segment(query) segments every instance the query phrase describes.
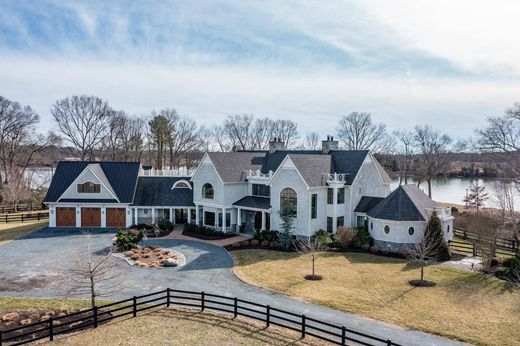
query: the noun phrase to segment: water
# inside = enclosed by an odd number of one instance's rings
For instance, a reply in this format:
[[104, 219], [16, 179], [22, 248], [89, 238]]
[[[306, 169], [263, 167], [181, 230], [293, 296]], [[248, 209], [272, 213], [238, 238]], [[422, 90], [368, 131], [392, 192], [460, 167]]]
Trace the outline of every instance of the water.
[[[494, 197], [492, 185], [498, 179], [487, 178], [489, 179], [475, 178], [452, 178], [436, 179], [432, 181], [432, 199], [436, 201], [455, 204], [464, 204], [463, 199], [466, 193], [466, 189], [477, 183], [481, 185], [485, 186], [490, 198], [486, 203], [486, 207], [499, 207]], [[515, 207], [520, 209], [520, 195], [513, 185], [513, 189], [515, 193]], [[427, 195], [428, 191], [427, 182], [423, 182], [420, 186], [420, 189], [424, 191]], [[391, 186], [392, 190], [398, 187], [400, 179], [396, 178]], [[408, 184], [416, 184], [416, 182], [412, 179], [408, 179]]]

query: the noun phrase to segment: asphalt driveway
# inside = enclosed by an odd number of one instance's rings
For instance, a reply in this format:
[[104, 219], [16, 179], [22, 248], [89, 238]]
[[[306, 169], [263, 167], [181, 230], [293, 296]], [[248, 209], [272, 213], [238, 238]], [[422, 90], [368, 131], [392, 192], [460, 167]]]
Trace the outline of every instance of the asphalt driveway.
[[[129, 266], [123, 259], [118, 264], [124, 271], [125, 288], [113, 296], [113, 299], [121, 299], [167, 288], [207, 292], [237, 297], [298, 313], [302, 313], [324, 321], [345, 326], [358, 331], [391, 339], [395, 342], [405, 345], [452, 345], [458, 343], [444, 338], [388, 324], [308, 303], [248, 285], [236, 278], [232, 272], [233, 260], [226, 250], [217, 246], [189, 240], [148, 240], [146, 245], [158, 245], [162, 247], [173, 248], [186, 256], [186, 265], [178, 268], [144, 269]], [[80, 254], [88, 252], [87, 243], [90, 243], [90, 252], [95, 256], [100, 256], [107, 252], [115, 230], [107, 229], [92, 230], [88, 242], [80, 230], [42, 229], [6, 244], [0, 246], [0, 296], [55, 297], [63, 294], [59, 289], [62, 270]]]

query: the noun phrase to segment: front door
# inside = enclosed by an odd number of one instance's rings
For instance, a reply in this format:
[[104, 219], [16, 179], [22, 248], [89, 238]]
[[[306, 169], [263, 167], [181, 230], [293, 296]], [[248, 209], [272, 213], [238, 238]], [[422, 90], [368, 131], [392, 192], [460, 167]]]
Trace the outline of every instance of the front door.
[[186, 209], [175, 209], [175, 223], [178, 224], [183, 224], [187, 222], [187, 214]]

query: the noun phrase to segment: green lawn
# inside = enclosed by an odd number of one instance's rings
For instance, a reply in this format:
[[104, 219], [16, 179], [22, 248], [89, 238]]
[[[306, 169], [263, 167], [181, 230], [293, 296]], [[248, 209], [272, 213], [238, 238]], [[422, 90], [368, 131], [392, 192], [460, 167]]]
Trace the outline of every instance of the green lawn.
[[432, 288], [414, 288], [408, 284], [408, 280], [419, 278], [419, 269], [408, 264], [403, 260], [360, 253], [322, 253], [316, 261], [316, 272], [325, 278], [320, 281], [306, 281], [303, 276], [309, 273], [311, 266], [310, 259], [293, 253], [263, 250], [239, 250], [231, 252], [237, 263], [234, 269], [237, 276], [246, 282], [308, 301], [407, 327], [479, 344], [494, 345], [509, 345], [518, 344], [520, 340], [520, 289], [492, 277], [447, 268], [437, 265], [429, 266], [425, 271], [426, 279], [437, 282], [437, 286]]
[[43, 220], [39, 221], [33, 221], [21, 223], [22, 222], [4, 223], [0, 223], [0, 244], [10, 241], [48, 225], [48, 220]]
[[[208, 312], [201, 313], [193, 310], [175, 309], [160, 309], [146, 313], [139, 313], [138, 318], [124, 318], [97, 328], [72, 334], [57, 336], [52, 344], [63, 345], [166, 345], [170, 344], [183, 345], [326, 345], [326, 343], [310, 337], [300, 340], [300, 333], [272, 326], [266, 329], [264, 323], [242, 318], [232, 319], [230, 314], [219, 314]], [[9, 311], [36, 309], [73, 309], [89, 307], [89, 301], [83, 300], [29, 299], [0, 297], [0, 314]]]

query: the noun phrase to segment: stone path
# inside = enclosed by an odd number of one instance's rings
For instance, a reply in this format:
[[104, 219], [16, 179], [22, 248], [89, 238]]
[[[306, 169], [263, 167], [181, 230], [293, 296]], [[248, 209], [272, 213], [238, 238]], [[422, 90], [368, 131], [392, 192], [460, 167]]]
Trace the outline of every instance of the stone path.
[[250, 237], [242, 235], [237, 236], [224, 239], [214, 240], [207, 240], [186, 236], [182, 234], [182, 228], [177, 227], [168, 235], [159, 239], [164, 240], [186, 240], [202, 242], [202, 243], [214, 245], [222, 247], [230, 245], [241, 241], [250, 239]]
[[[203, 291], [233, 297], [237, 297], [315, 318], [324, 321], [383, 338], [389, 338], [402, 345], [455, 345], [460, 343], [444, 338], [408, 329], [309, 303], [243, 283], [232, 273], [233, 259], [224, 248], [203, 242], [178, 239], [147, 240], [147, 245], [154, 245], [174, 249], [183, 253], [186, 257], [187, 264], [181, 268], [155, 269], [143, 269], [129, 266], [125, 261], [121, 260], [119, 265], [125, 274], [123, 278], [125, 285], [124, 289], [113, 296], [112, 299], [120, 299], [166, 289], [167, 287], [192, 291]], [[7, 296], [42, 297], [60, 297], [61, 273], [60, 269], [87, 249], [87, 239], [77, 230], [65, 230], [43, 229], [11, 242], [0, 246], [0, 295]], [[97, 229], [92, 231], [90, 238], [91, 252], [96, 256], [104, 255], [110, 245], [114, 230]]]

